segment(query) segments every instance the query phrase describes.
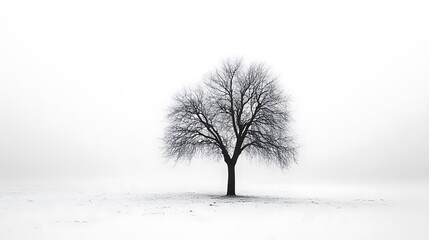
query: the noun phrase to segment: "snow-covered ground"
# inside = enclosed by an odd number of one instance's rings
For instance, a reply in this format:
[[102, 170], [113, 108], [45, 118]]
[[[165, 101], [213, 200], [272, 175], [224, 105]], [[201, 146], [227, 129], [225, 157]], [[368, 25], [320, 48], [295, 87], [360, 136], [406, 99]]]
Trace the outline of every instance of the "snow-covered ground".
[[28, 190], [15, 190], [3, 189], [0, 193], [0, 239], [10, 240], [17, 239], [23, 240], [28, 239], [167, 239], [356, 239], [429, 239], [428, 201], [424, 193], [425, 189], [413, 190], [407, 187], [401, 187], [402, 191], [380, 191], [377, 187], [370, 190], [357, 189], [352, 186], [332, 187], [288, 186], [267, 189], [261, 186], [259, 190], [249, 190], [241, 192], [241, 196], [233, 198], [226, 197], [221, 193], [170, 191], [150, 191], [138, 188], [118, 189]]

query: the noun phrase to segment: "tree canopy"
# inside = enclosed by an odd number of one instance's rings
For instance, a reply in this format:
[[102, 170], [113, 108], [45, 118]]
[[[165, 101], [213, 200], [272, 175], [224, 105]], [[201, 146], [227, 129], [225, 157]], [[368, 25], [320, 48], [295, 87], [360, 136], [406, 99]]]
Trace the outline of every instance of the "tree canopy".
[[185, 89], [176, 96], [167, 116], [169, 122], [164, 139], [166, 154], [176, 160], [185, 159], [191, 159], [198, 153], [206, 155], [222, 156], [228, 166], [234, 166], [241, 154], [256, 158], [269, 164], [274, 164], [283, 169], [288, 167], [291, 162], [296, 160], [296, 147], [290, 133], [289, 124], [291, 119], [288, 107], [289, 99], [280, 88], [277, 78], [272, 75], [269, 68], [261, 63], [253, 63], [246, 66], [241, 59], [223, 61], [220, 67], [206, 75], [202, 84], [192, 89]]

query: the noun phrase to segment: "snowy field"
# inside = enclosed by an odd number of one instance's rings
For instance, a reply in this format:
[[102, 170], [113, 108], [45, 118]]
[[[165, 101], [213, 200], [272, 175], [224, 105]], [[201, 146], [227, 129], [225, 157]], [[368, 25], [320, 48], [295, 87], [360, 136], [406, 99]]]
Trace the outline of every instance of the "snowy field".
[[376, 188], [357, 188], [352, 186], [330, 187], [288, 186], [266, 189], [262, 187], [256, 191], [243, 191], [241, 196], [233, 198], [226, 197], [221, 193], [168, 191], [158, 192], [135, 188], [108, 190], [97, 189], [41, 190], [11, 190], [4, 188], [0, 193], [0, 239], [120, 239], [429, 239], [428, 203], [424, 188], [413, 188], [402, 186], [400, 192], [394, 185], [389, 191]]

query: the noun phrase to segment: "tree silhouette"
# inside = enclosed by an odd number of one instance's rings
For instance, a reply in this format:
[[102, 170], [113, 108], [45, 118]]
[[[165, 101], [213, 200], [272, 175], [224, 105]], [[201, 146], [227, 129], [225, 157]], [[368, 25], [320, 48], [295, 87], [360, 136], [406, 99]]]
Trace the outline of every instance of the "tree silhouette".
[[227, 196], [235, 196], [235, 166], [242, 153], [250, 157], [255, 157], [269, 164], [273, 164], [283, 169], [288, 167], [291, 162], [296, 160], [296, 149], [293, 140], [289, 134], [289, 127], [290, 117], [288, 109], [288, 99], [278, 86], [277, 78], [273, 77], [268, 68], [263, 63], [255, 63], [245, 66], [241, 59], [223, 61], [221, 66], [206, 76], [202, 85], [194, 89], [188, 89], [181, 92], [174, 98], [174, 103], [167, 116], [169, 122], [164, 139], [166, 156], [173, 158], [177, 161], [181, 159], [192, 159], [195, 154], [211, 155], [222, 157], [228, 168], [228, 175]]

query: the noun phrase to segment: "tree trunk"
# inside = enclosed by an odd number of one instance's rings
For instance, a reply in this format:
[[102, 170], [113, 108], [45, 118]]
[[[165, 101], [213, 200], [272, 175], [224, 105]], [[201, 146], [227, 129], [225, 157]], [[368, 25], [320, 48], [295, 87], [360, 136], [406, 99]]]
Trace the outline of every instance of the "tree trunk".
[[227, 192], [227, 196], [235, 196], [235, 165], [233, 164], [228, 164], [228, 179]]

